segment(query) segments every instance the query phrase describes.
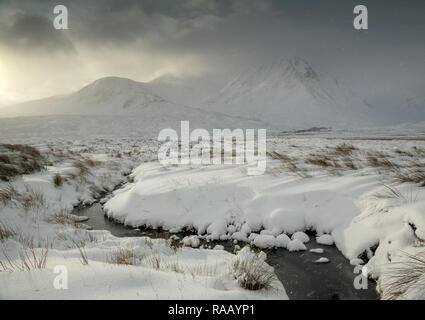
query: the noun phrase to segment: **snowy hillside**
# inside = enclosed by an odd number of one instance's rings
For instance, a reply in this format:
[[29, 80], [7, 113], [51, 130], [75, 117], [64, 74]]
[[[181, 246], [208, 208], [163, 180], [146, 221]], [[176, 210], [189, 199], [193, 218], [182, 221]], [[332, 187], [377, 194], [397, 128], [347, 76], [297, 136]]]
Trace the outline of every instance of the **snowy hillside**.
[[179, 104], [196, 107], [207, 97], [216, 92], [221, 88], [221, 84], [217, 84], [216, 82], [209, 79], [209, 77], [196, 77], [182, 78], [170, 75], [164, 75], [144, 84], [152, 92], [168, 100]]
[[[28, 102], [8, 107], [0, 111], [0, 117], [39, 116], [57, 116], [61, 124], [65, 116], [81, 116], [76, 125], [81, 128], [87, 122], [88, 129], [93, 127], [93, 123], [99, 122], [95, 127], [99, 126], [102, 120], [108, 120], [108, 126], [111, 125], [117, 132], [128, 133], [135, 130], [142, 134], [158, 134], [158, 130], [169, 127], [179, 128], [181, 120], [189, 120], [192, 128], [200, 127], [205, 128], [264, 127], [261, 123], [215, 112], [210, 112], [173, 103], [151, 92], [146, 84], [123, 78], [110, 77], [100, 79], [72, 94], [52, 97], [36, 101]], [[110, 117], [101, 119], [97, 117]], [[59, 123], [54, 121], [53, 125]]]
[[348, 127], [363, 126], [371, 124], [367, 117], [370, 107], [363, 101], [352, 94], [340, 83], [329, 75], [317, 71], [307, 62], [298, 58], [287, 60], [281, 60], [251, 68], [242, 73], [221, 90], [218, 94], [207, 99], [203, 107], [207, 110], [223, 111], [229, 114], [242, 114], [246, 116], [267, 121], [280, 127], [290, 127], [294, 128], [315, 126]]
[[12, 116], [57, 115], [73, 114], [74, 115], [119, 115], [144, 114], [149, 110], [163, 110], [167, 109], [171, 110], [188, 111], [183, 108], [176, 105], [152, 93], [146, 88], [145, 84], [123, 78], [111, 77], [106, 77], [98, 80], [88, 85], [75, 93], [63, 96], [56, 96], [36, 101], [32, 101], [16, 105], [8, 108], [4, 111], [4, 115]]

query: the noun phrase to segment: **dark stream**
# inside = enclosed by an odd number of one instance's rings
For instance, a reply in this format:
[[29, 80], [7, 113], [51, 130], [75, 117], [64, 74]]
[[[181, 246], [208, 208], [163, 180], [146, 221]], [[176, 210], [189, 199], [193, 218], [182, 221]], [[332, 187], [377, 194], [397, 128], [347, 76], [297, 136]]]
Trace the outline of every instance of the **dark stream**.
[[[353, 273], [354, 267], [349, 262], [338, 250], [335, 246], [326, 246], [315, 243], [313, 236], [311, 241], [306, 244], [308, 250], [299, 252], [289, 252], [285, 249], [265, 250], [268, 257], [267, 262], [275, 268], [275, 272], [282, 283], [290, 299], [302, 299], [306, 300], [313, 299], [317, 300], [348, 299], [367, 299], [371, 300], [380, 299], [375, 289], [376, 285], [373, 281], [369, 281], [367, 290], [356, 290], [353, 284], [354, 278], [358, 275]], [[104, 216], [104, 213], [100, 204], [96, 202], [93, 206], [76, 210], [75, 214], [89, 217], [89, 220], [85, 223], [96, 230], [109, 230], [114, 236], [121, 237], [132, 237], [147, 236], [153, 238], [167, 238], [171, 235], [167, 231], [149, 230], [141, 230], [127, 227], [119, 223], [113, 221]], [[213, 243], [200, 242], [209, 246], [217, 244], [223, 245], [226, 251], [233, 252], [234, 248], [234, 244], [230, 241], [217, 241]], [[313, 262], [322, 256], [328, 258], [331, 262], [324, 264], [317, 264]], [[313, 248], [322, 248], [325, 252], [320, 254], [307, 251]], [[181, 238], [188, 234], [176, 234]], [[244, 243], [239, 243], [240, 248], [244, 246]]]

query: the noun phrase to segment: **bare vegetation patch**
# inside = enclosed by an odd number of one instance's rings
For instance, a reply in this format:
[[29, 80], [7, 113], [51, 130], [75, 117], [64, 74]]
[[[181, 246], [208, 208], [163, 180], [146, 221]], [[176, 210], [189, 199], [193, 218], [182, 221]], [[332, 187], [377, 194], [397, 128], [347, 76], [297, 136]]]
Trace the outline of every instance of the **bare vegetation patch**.
[[35, 148], [27, 145], [14, 144], [0, 144], [0, 180], [6, 181], [10, 181], [12, 177], [23, 174], [28, 174], [43, 169], [46, 162], [44, 158], [39, 151]]
[[408, 157], [412, 157], [415, 155], [412, 153], [404, 150], [396, 149], [394, 152], [399, 155]]
[[274, 272], [273, 268], [266, 264], [263, 259], [259, 256], [262, 253], [255, 253], [251, 252], [250, 254], [242, 255], [238, 255], [233, 262], [231, 269], [231, 273], [238, 282], [241, 287], [248, 290], [256, 290], [267, 289], [272, 288], [273, 283], [276, 279], [276, 276]]
[[271, 152], [267, 152], [267, 156], [274, 160], [278, 160], [282, 163], [284, 167], [293, 173], [300, 177], [305, 178], [309, 177], [309, 176], [305, 171], [305, 170], [298, 167], [294, 159], [284, 154], [276, 152], [277, 151], [273, 151]]
[[386, 189], [382, 192], [376, 193], [373, 195], [374, 198], [379, 199], [392, 199], [396, 198], [399, 199], [406, 200], [406, 198], [397, 188], [393, 187], [390, 186], [383, 183], [383, 185], [385, 188]]
[[42, 156], [41, 155], [39, 151], [39, 150], [33, 147], [28, 145], [16, 144], [3, 144], [2, 146], [7, 149], [14, 152], [18, 152], [34, 157], [34, 158]]
[[132, 249], [124, 247], [121, 247], [111, 252], [107, 258], [107, 262], [109, 263], [123, 265], [136, 265], [138, 261], [137, 255], [135, 253], [134, 249]]
[[6, 187], [0, 188], [0, 201], [3, 205], [7, 205], [10, 201], [16, 197], [17, 197], [18, 193], [14, 187], [10, 184], [9, 183]]
[[16, 231], [14, 229], [2, 222], [0, 222], [0, 241], [3, 241], [15, 236], [16, 235]]
[[350, 156], [353, 151], [358, 150], [358, 148], [350, 144], [346, 143], [344, 143], [337, 145], [335, 148], [335, 152], [341, 155], [346, 156]]
[[33, 248], [24, 248], [19, 251], [19, 259], [15, 260], [10, 257], [4, 248], [2, 252], [4, 259], [0, 260], [0, 271], [6, 272], [7, 271], [11, 272], [16, 271], [29, 271], [35, 269], [44, 269], [47, 262], [48, 252], [47, 248], [36, 249], [32, 247]]
[[373, 154], [369, 154], [367, 157], [367, 161], [370, 166], [376, 168], [381, 169], [398, 170], [399, 166], [395, 163], [389, 160], [387, 156], [383, 154], [379, 153], [375, 153]]
[[0, 201], [3, 205], [7, 205], [11, 203], [15, 204], [19, 204], [26, 210], [43, 207], [46, 207], [46, 200], [42, 192], [34, 189], [27, 185], [25, 187], [25, 191], [21, 192], [15, 189], [10, 183], [9, 185], [0, 189]]
[[78, 222], [77, 222], [73, 219], [71, 215], [64, 210], [60, 210], [60, 211], [55, 213], [52, 215], [48, 216], [45, 220], [46, 222], [55, 224], [70, 225], [77, 228], [80, 227]]
[[62, 176], [58, 173], [56, 173], [53, 177], [53, 182], [56, 187], [61, 187], [63, 184], [64, 180]]
[[351, 170], [356, 170], [358, 169], [356, 165], [354, 163], [352, 159], [348, 157], [347, 157], [343, 159], [344, 165], [347, 168]]
[[80, 254], [80, 260], [83, 265], [87, 265], [89, 264], [89, 260], [85, 249], [85, 243], [84, 241], [80, 241], [72, 240], [72, 241], [74, 245], [78, 250]]
[[407, 170], [400, 170], [396, 175], [396, 180], [400, 183], [412, 183], [416, 184], [421, 187], [425, 187], [425, 172], [424, 170], [420, 168], [415, 168], [417, 169]]
[[79, 175], [87, 175], [89, 173], [89, 169], [87, 165], [86, 165], [84, 161], [80, 160], [77, 160], [72, 163], [72, 166], [78, 169], [79, 171]]
[[402, 298], [410, 289], [423, 289], [425, 286], [425, 251], [415, 255], [404, 253], [405, 260], [401, 262], [396, 262], [391, 265], [388, 268], [378, 281], [378, 286], [382, 294], [382, 299], [391, 300]]
[[329, 157], [324, 155], [313, 155], [305, 159], [305, 163], [315, 165], [324, 168], [332, 167], [333, 165], [333, 163]]
[[78, 169], [78, 173], [76, 174], [70, 174], [69, 177], [70, 178], [74, 180], [85, 181], [83, 182], [88, 183], [87, 176], [92, 174], [90, 170], [90, 168], [92, 168], [100, 165], [102, 163], [99, 161], [87, 158], [83, 158], [81, 159], [75, 160], [72, 164], [73, 167]]
[[[147, 265], [156, 270], [171, 271], [178, 273], [185, 273], [184, 269], [179, 263], [177, 259], [164, 258], [162, 257], [158, 254], [152, 254], [142, 259], [142, 262]], [[191, 276], [195, 276], [193, 272]]]

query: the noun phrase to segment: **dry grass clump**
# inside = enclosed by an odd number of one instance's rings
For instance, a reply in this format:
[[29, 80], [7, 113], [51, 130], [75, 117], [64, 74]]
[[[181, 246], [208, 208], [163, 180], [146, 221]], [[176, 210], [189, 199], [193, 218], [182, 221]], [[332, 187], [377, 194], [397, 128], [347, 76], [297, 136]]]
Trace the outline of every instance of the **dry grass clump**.
[[91, 174], [90, 169], [96, 166], [100, 165], [101, 161], [94, 160], [87, 158], [84, 158], [76, 160], [72, 163], [72, 166], [78, 169], [78, 174], [71, 174], [69, 177], [72, 179], [76, 179], [85, 180], [85, 176], [89, 175]]
[[80, 228], [81, 224], [75, 221], [72, 216], [64, 210], [60, 210], [60, 211], [55, 213], [52, 215], [48, 216], [45, 220], [46, 222], [55, 224], [70, 225], [76, 228]]
[[38, 149], [35, 148], [27, 145], [17, 144], [2, 144], [3, 147], [10, 151], [15, 152], [20, 152], [20, 153], [28, 155], [34, 158], [40, 157], [41, 155]]
[[1, 154], [0, 155], [0, 163], [7, 164], [11, 164], [11, 162], [9, 156]]
[[378, 287], [381, 292], [382, 299], [391, 300], [402, 298], [404, 294], [406, 294], [409, 289], [423, 289], [425, 286], [425, 251], [415, 255], [404, 253], [405, 261], [393, 263], [380, 278], [378, 282]]
[[344, 143], [340, 144], [335, 147], [335, 152], [337, 152], [339, 154], [346, 156], [351, 155], [352, 152], [356, 150], [358, 150], [358, 148], [350, 144]]
[[84, 159], [80, 161], [86, 165], [86, 166], [90, 167], [94, 167], [99, 165], [102, 163], [99, 161], [88, 158], [84, 158]]
[[[176, 259], [165, 259], [160, 256], [161, 255], [156, 254], [152, 254], [142, 259], [142, 262], [156, 270], [161, 270], [172, 271], [178, 273], [185, 273], [184, 269], [183, 268]], [[195, 272], [196, 271], [192, 270], [192, 276], [195, 276]]]
[[386, 155], [382, 154], [369, 154], [367, 157], [367, 161], [370, 166], [376, 168], [388, 169], [393, 170], [398, 170], [399, 166], [393, 162], [388, 159]]
[[276, 152], [277, 151], [272, 151], [265, 154], [273, 160], [277, 160], [281, 161], [285, 168], [286, 168], [293, 173], [300, 177], [305, 178], [306, 178], [310, 176], [305, 172], [305, 170], [299, 168], [296, 164], [294, 160], [290, 157], [284, 154]]
[[10, 201], [16, 197], [17, 197], [18, 193], [16, 189], [10, 184], [9, 183], [6, 187], [0, 188], [0, 201], [3, 205], [7, 205]]
[[6, 272], [7, 271], [11, 272], [16, 271], [29, 271], [35, 269], [44, 269], [46, 265], [47, 261], [48, 253], [48, 248], [37, 249], [33, 248], [24, 248], [19, 251], [19, 259], [18, 261], [11, 259], [4, 248], [2, 253], [5, 259], [0, 261], [0, 271]]
[[344, 165], [347, 168], [352, 170], [356, 170], [358, 169], [356, 165], [354, 163], [352, 159], [348, 157], [347, 157], [343, 159]]
[[405, 156], [413, 157], [409, 163], [399, 164], [392, 161], [388, 159], [387, 155], [378, 152], [374, 153], [368, 153], [367, 161], [370, 166], [378, 169], [378, 173], [387, 173], [391, 174], [391, 177], [395, 179], [396, 182], [401, 183], [412, 183], [416, 184], [421, 187], [425, 187], [425, 164], [420, 161], [411, 153], [401, 151], [397, 150], [396, 152], [401, 154]]
[[425, 172], [423, 169], [417, 168], [416, 169], [410, 170], [405, 170], [397, 172], [396, 176], [396, 180], [400, 183], [412, 183], [416, 184], [421, 187], [425, 187]]
[[19, 194], [19, 195], [16, 200], [20, 203], [25, 210], [33, 209], [42, 207], [46, 207], [46, 200], [42, 192], [31, 188], [27, 185], [24, 193]]
[[120, 247], [120, 248], [114, 250], [108, 255], [107, 260], [108, 263], [123, 265], [136, 265], [138, 260], [137, 256], [135, 253], [134, 249], [132, 249], [124, 247]]
[[74, 244], [75, 248], [77, 248], [80, 254], [80, 260], [83, 265], [87, 265], [89, 264], [89, 260], [85, 249], [85, 244], [86, 244], [84, 240], [79, 240], [71, 239], [72, 243]]
[[409, 152], [404, 150], [396, 149], [394, 152], [402, 156], [412, 157], [414, 156], [413, 153]]
[[373, 194], [373, 197], [377, 199], [398, 199], [407, 200], [407, 199], [396, 187], [392, 187], [384, 183], [381, 184], [386, 188], [385, 191], [378, 193]]
[[[260, 257], [260, 253], [255, 253], [251, 251], [250, 254], [238, 255], [233, 262], [231, 269], [231, 273], [238, 282], [241, 287], [248, 290], [256, 290], [267, 289], [272, 288], [272, 285], [276, 278], [273, 268], [266, 264], [264, 260]], [[245, 247], [243, 250], [246, 251]]]
[[158, 255], [153, 254], [143, 259], [143, 263], [144, 263], [150, 266], [156, 270], [157, 270], [161, 269], [161, 265], [162, 261], [161, 257]]
[[9, 164], [5, 164], [0, 162], [0, 179], [4, 181], [9, 181], [11, 176], [12, 177], [19, 175], [21, 172], [16, 166]]
[[20, 192], [13, 187], [10, 183], [9, 185], [0, 189], [0, 202], [4, 205], [8, 205], [11, 201], [15, 204], [20, 204], [26, 211], [30, 209], [35, 208], [46, 207], [46, 201], [44, 196], [42, 192], [37, 190], [33, 189], [26, 184], [24, 192]]
[[43, 169], [45, 164], [45, 160], [42, 156], [40, 152], [35, 148], [27, 145], [0, 144], [0, 179], [4, 181], [9, 181], [12, 177], [23, 174], [27, 174]]
[[[193, 276], [191, 277], [201, 276], [212, 277], [217, 275], [217, 265], [211, 265], [204, 263], [206, 264], [202, 264], [187, 268], [187, 272], [191, 274]], [[179, 272], [177, 268], [177, 271], [175, 270], [172, 271]]]
[[83, 160], [77, 160], [72, 163], [72, 166], [78, 169], [79, 171], [79, 175], [85, 175], [89, 173], [89, 169], [88, 167]]
[[58, 173], [56, 173], [53, 177], [53, 182], [56, 187], [59, 187], [63, 185], [64, 180], [62, 176]]
[[2, 222], [0, 222], [0, 241], [3, 241], [15, 236], [17, 233], [14, 229]]
[[305, 163], [315, 165], [324, 168], [332, 167], [333, 165], [333, 163], [329, 157], [324, 155], [313, 155], [305, 159]]

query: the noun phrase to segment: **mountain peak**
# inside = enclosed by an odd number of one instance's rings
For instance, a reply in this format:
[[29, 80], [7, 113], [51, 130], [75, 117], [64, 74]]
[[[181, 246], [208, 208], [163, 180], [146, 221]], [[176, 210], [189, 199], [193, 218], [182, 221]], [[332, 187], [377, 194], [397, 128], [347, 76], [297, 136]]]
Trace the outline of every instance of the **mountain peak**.
[[165, 99], [158, 97], [147, 89], [145, 83], [135, 81], [127, 78], [115, 77], [103, 77], [89, 84], [78, 91], [75, 95], [83, 99], [88, 99], [93, 102], [100, 103], [111, 98], [116, 99], [120, 97], [125, 100], [137, 100], [143, 97], [148, 100], [154, 100], [159, 101]]
[[110, 76], [108, 77], [104, 77], [96, 80], [84, 87], [80, 90], [91, 89], [109, 89], [124, 88], [141, 86], [144, 84], [133, 80], [126, 78]]
[[206, 101], [205, 108], [228, 113], [232, 115], [243, 114], [251, 118], [264, 120], [277, 126], [292, 125], [297, 127], [318, 126], [329, 126], [336, 127], [351, 126], [364, 122], [366, 109], [363, 101], [357, 97], [353, 96], [350, 91], [342, 86], [333, 78], [327, 74], [318, 72], [310, 63], [298, 57], [287, 59], [280, 59], [257, 66], [252, 67], [242, 73], [221, 90], [217, 95], [212, 97]]

